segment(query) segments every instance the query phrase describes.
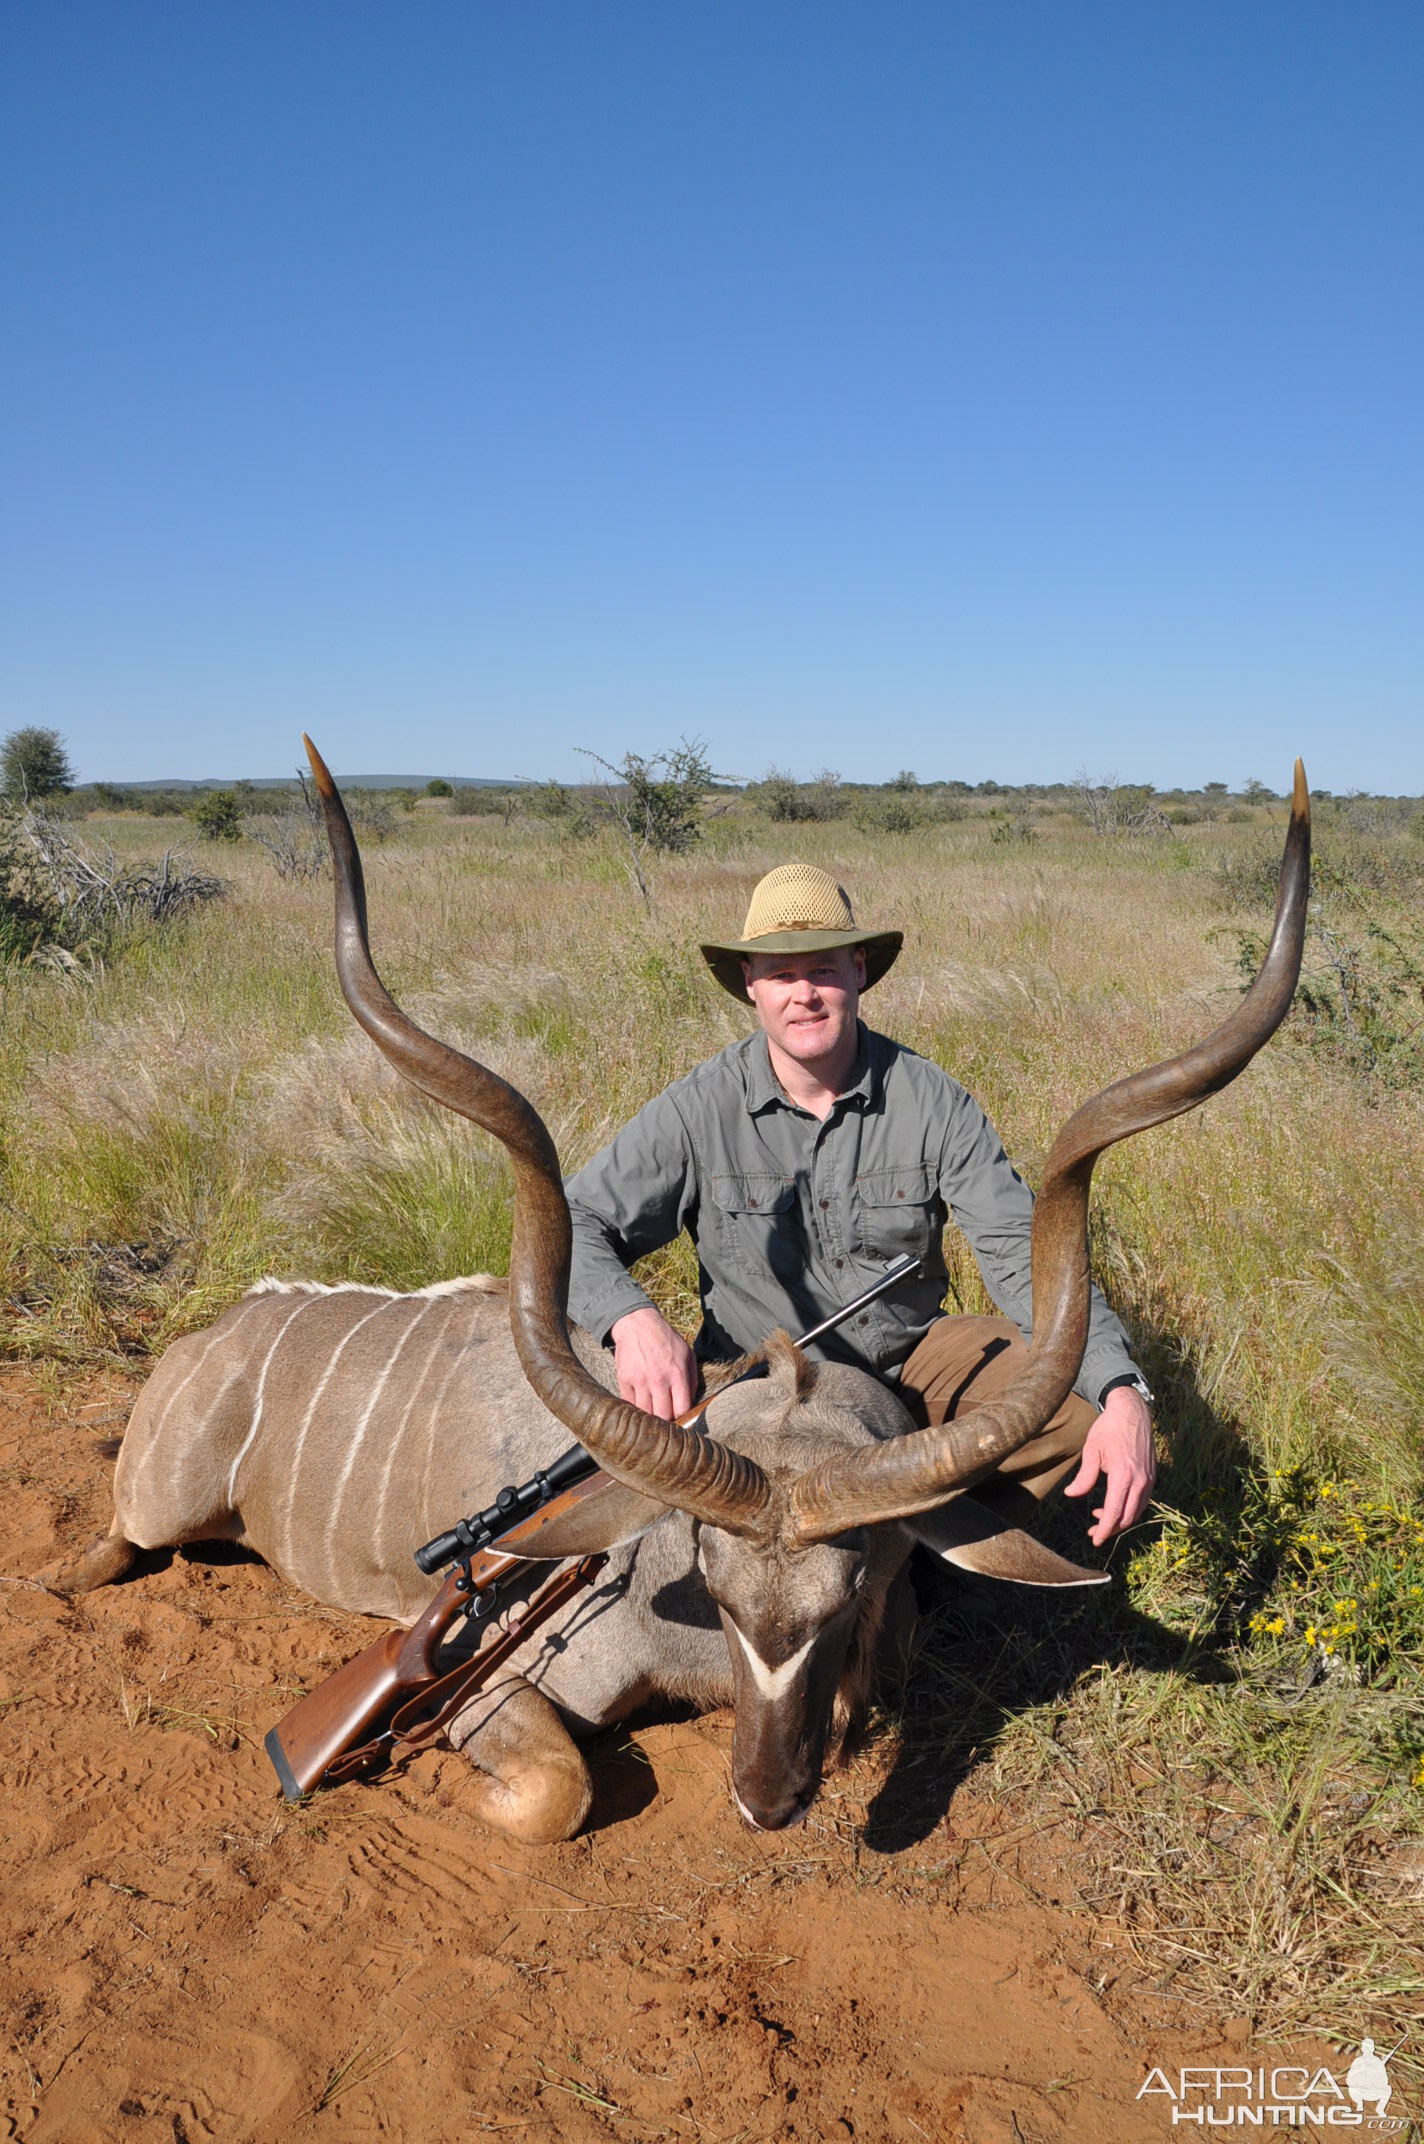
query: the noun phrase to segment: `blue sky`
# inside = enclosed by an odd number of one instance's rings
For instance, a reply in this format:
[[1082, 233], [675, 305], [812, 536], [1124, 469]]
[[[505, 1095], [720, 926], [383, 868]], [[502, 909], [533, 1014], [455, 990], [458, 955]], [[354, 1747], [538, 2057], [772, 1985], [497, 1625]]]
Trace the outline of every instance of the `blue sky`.
[[282, 774], [308, 726], [339, 769], [577, 776], [576, 746], [650, 750], [697, 732], [728, 774], [836, 766], [848, 777], [1065, 778], [1080, 764], [1158, 783], [1286, 779], [1296, 750], [1325, 787], [1424, 790], [1424, 10], [1411, 5], [774, 5], [101, 5], [11, 0], [0, 16], [0, 725], [55, 724], [89, 778]]

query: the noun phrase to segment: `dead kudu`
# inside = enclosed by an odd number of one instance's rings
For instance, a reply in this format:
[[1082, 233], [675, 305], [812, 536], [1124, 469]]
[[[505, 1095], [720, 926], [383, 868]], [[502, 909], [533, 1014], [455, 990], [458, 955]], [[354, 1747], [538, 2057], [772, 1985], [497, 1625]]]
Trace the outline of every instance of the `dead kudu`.
[[1095, 1159], [1111, 1144], [1186, 1112], [1235, 1078], [1286, 1015], [1299, 971], [1309, 877], [1309, 806], [1299, 762], [1272, 937], [1258, 977], [1226, 1022], [1191, 1051], [1118, 1082], [1084, 1104], [1057, 1135], [1032, 1222], [1033, 1340], [1024, 1371], [1003, 1398], [943, 1427], [915, 1432], [897, 1397], [865, 1372], [811, 1363], [782, 1335], [768, 1342], [769, 1376], [721, 1390], [692, 1425], [654, 1419], [618, 1397], [608, 1355], [566, 1318], [571, 1233], [555, 1147], [531, 1105], [491, 1072], [415, 1027], [388, 996], [370, 960], [361, 863], [342, 802], [320, 757], [309, 746], [335, 861], [337, 970], [352, 1014], [419, 1091], [496, 1135], [513, 1163], [515, 1207], [509, 1283], [470, 1278], [402, 1296], [374, 1288], [264, 1282], [204, 1333], [172, 1345], [137, 1402], [118, 1460], [113, 1530], [52, 1582], [74, 1592], [120, 1577], [139, 1550], [224, 1538], [249, 1544], [289, 1581], [333, 1606], [412, 1622], [436, 1589], [412, 1560], [417, 1544], [559, 1455], [571, 1432], [613, 1480], [556, 1544], [561, 1557], [610, 1551], [597, 1582], [521, 1646], [449, 1730], [476, 1768], [484, 1820], [529, 1842], [571, 1836], [589, 1808], [591, 1780], [575, 1740], [661, 1695], [735, 1709], [732, 1783], [745, 1817], [768, 1830], [799, 1820], [817, 1793], [829, 1738], [866, 1699], [892, 1583], [917, 1538], [969, 1567], [1036, 1582], [1092, 1581], [991, 1520], [962, 1489], [1044, 1425], [1070, 1390], [1080, 1365], [1089, 1317], [1088, 1190]]

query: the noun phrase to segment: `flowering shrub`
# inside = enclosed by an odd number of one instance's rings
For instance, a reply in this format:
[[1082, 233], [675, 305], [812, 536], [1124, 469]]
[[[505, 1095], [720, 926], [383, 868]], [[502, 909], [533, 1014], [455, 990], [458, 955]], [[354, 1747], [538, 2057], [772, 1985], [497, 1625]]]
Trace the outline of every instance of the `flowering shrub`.
[[1414, 1787], [1424, 1792], [1424, 1717], [1417, 1700], [1424, 1674], [1424, 1506], [1416, 1499], [1388, 1500], [1344, 1476], [1321, 1478], [1305, 1467], [1251, 1474], [1216, 1494], [1197, 1513], [1170, 1513], [1161, 1538], [1133, 1566], [1133, 1592], [1157, 1593], [1191, 1605], [1194, 1631], [1234, 1644], [1249, 1663], [1306, 1668], [1306, 1681], [1343, 1677], [1404, 1701], [1397, 1747]]
[[1313, 1508], [1301, 1510], [1298, 1492], [1291, 1499], [1300, 1520], [1288, 1532], [1276, 1600], [1249, 1617], [1248, 1630], [1255, 1639], [1298, 1641], [1328, 1661], [1340, 1656], [1372, 1681], [1394, 1681], [1403, 1667], [1424, 1668], [1424, 1517], [1417, 1507], [1368, 1498], [1350, 1481], [1325, 1480], [1316, 1485]]

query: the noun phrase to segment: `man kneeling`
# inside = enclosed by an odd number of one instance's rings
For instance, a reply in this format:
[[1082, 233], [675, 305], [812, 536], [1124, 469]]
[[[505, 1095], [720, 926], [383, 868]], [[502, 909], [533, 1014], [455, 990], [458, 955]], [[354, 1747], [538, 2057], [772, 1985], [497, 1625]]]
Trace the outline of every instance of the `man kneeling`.
[[[938, 1425], [998, 1396], [1023, 1366], [1032, 1319], [1030, 1237], [1033, 1201], [978, 1102], [942, 1069], [859, 1020], [859, 1000], [894, 964], [903, 933], [858, 929], [846, 893], [824, 870], [794, 862], [768, 873], [755, 888], [741, 939], [701, 947], [721, 986], [754, 1008], [761, 1026], [653, 1098], [566, 1187], [574, 1226], [570, 1314], [614, 1349], [620, 1392], [648, 1412], [671, 1418], [691, 1405], [701, 1361], [727, 1360], [776, 1329], [807, 1330], [870, 1284], [889, 1260], [911, 1250], [924, 1259], [920, 1278], [868, 1308], [809, 1352], [869, 1369], [894, 1388], [919, 1426]], [[1154, 1481], [1151, 1394], [1129, 1354], [1124, 1330], [1094, 1286], [1088, 1340], [1076, 1388], [1043, 1429], [978, 1483], [977, 1499], [1017, 1522], [1061, 1482], [1069, 1496], [1085, 1496], [1104, 1481], [1089, 1539], [1101, 1546], [1145, 1511]], [[669, 1325], [626, 1269], [687, 1229], [697, 1249], [703, 1322], [694, 1351]], [[951, 1215], [969, 1243], [1000, 1318], [947, 1316], [942, 1230]]]

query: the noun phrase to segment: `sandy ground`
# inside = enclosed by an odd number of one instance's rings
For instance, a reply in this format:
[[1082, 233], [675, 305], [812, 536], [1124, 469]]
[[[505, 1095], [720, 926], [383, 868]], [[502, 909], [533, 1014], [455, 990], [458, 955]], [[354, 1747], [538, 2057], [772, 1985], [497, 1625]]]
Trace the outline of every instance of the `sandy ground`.
[[[109, 1473], [100, 1442], [121, 1430], [134, 1390], [118, 1380], [65, 1389], [20, 1369], [0, 1372], [0, 1783], [0, 2126], [33, 2140], [515, 2137], [519, 2139], [964, 2139], [973, 2144], [1162, 2138], [1171, 2128], [1168, 2102], [1135, 2098], [1151, 2063], [1250, 2061], [1240, 2020], [1185, 2031], [1133, 1981], [1115, 1931], [1059, 1904], [1070, 1888], [1043, 1844], [975, 1773], [939, 1814], [931, 1765], [894, 1779], [874, 1745], [833, 1779], [807, 1826], [781, 1838], [752, 1835], [727, 1793], [729, 1716], [619, 1730], [593, 1747], [598, 1799], [586, 1834], [564, 1848], [526, 1852], [481, 1832], [468, 1812], [463, 1759], [435, 1752], [374, 1784], [346, 1786], [293, 1813], [282, 1804], [260, 1738], [296, 1696], [377, 1634], [380, 1626], [316, 1609], [255, 1562], [223, 1549], [152, 1557], [125, 1583], [69, 1605], [37, 1588], [26, 1574], [107, 1525]], [[913, 1811], [918, 1794], [934, 1820], [898, 1826], [914, 1843], [877, 1853], [864, 1842], [867, 1809]]]

